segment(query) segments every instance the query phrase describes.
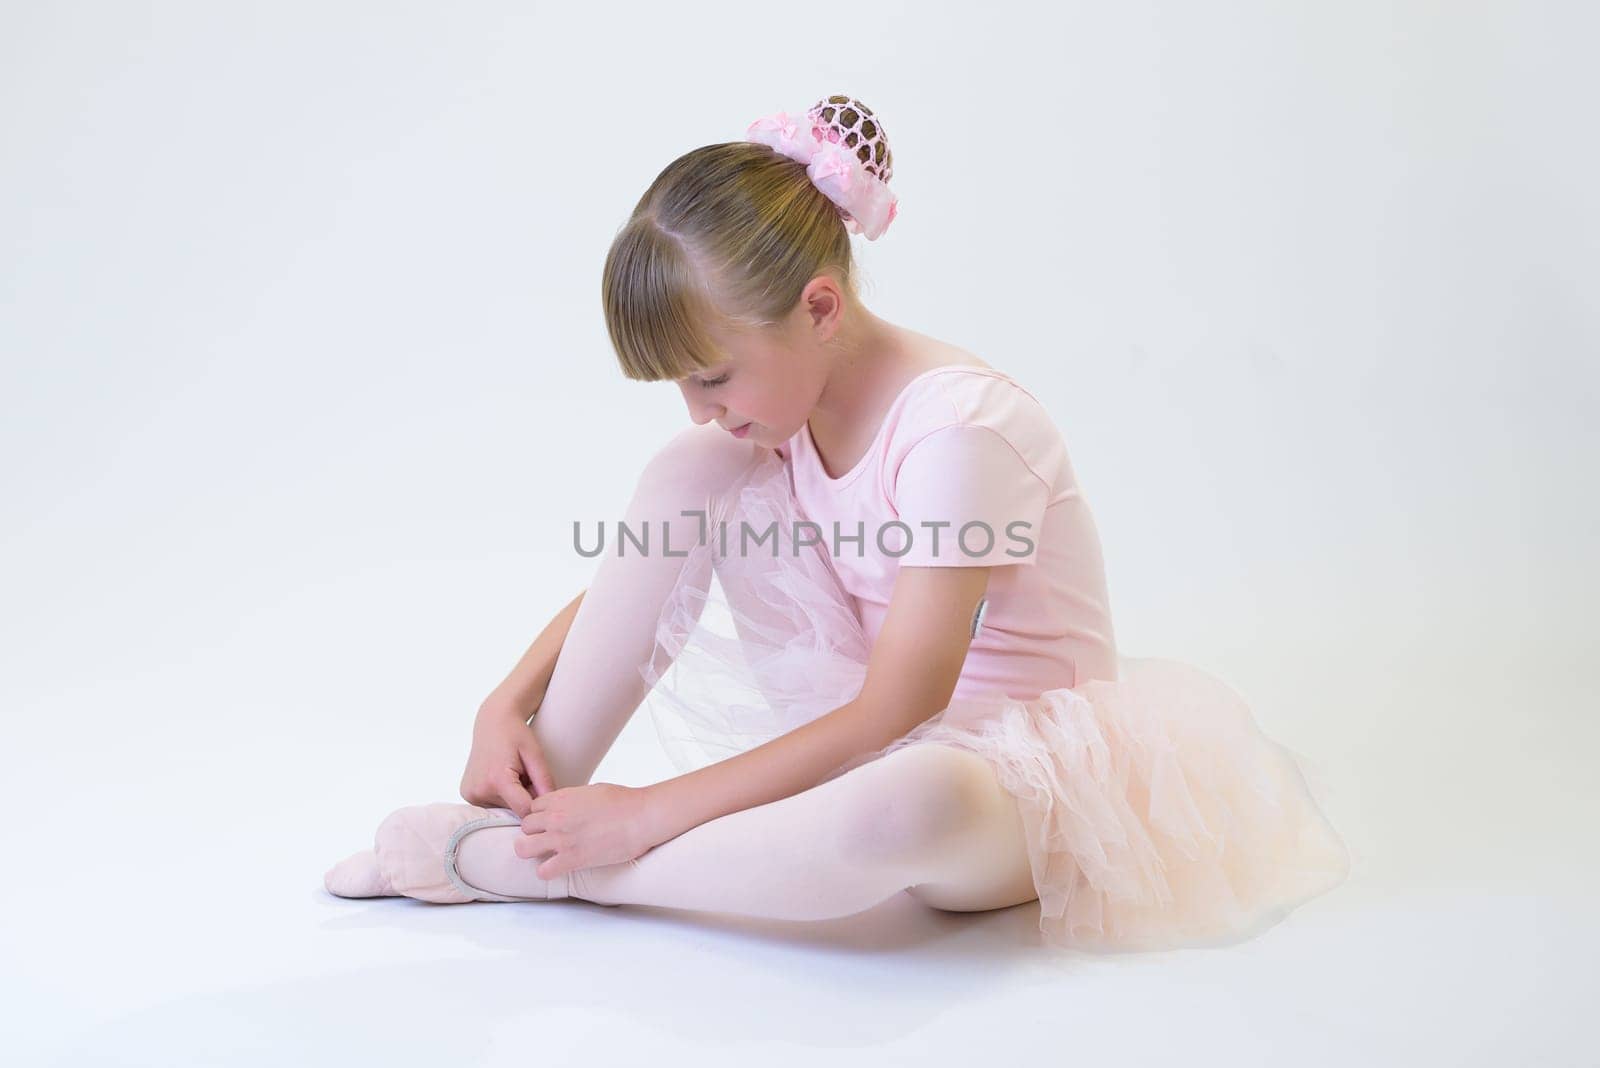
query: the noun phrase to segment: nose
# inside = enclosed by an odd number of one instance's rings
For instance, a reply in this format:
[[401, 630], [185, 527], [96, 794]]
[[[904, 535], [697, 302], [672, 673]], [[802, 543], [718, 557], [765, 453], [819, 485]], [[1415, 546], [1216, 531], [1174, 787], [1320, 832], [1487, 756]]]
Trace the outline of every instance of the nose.
[[683, 391], [686, 406], [692, 422], [698, 425], [703, 425], [725, 413], [725, 407], [713, 401], [696, 399], [688, 388]]

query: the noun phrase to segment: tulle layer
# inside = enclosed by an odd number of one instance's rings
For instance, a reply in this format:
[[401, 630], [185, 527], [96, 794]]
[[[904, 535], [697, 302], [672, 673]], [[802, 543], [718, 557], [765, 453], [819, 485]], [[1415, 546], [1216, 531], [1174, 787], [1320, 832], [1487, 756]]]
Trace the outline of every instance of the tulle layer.
[[946, 744], [981, 754], [994, 766], [1000, 784], [1020, 802], [1041, 913], [1040, 932], [1049, 944], [1090, 949], [1146, 949], [1232, 941], [1270, 927], [1298, 905], [1340, 884], [1349, 869], [1345, 847], [1314, 801], [1295, 755], [1260, 732], [1241, 698], [1226, 684], [1198, 668], [1168, 659], [1118, 657], [1119, 679], [1045, 691], [1035, 700], [959, 701], [874, 755], [916, 744]]
[[668, 596], [657, 623], [655, 657], [639, 669], [652, 688], [646, 702], [668, 757], [683, 771], [694, 770], [769, 741], [844, 704], [861, 692], [870, 648], [851, 600], [823, 552], [796, 533], [797, 512], [786, 465], [773, 453], [762, 449], [755, 463], [723, 495], [706, 503], [705, 538], [687, 551], [681, 577]]
[[[1159, 948], [1228, 941], [1255, 933], [1343, 880], [1349, 868], [1345, 847], [1311, 795], [1296, 756], [1261, 732], [1239, 694], [1205, 671], [1173, 660], [1119, 657], [1119, 678], [1049, 690], [1027, 701], [1001, 695], [961, 699], [887, 746], [842, 764], [834, 776], [911, 744], [947, 744], [982, 755], [1020, 807], [1039, 904], [1041, 939], [1052, 946], [1102, 950]], [[711, 507], [708, 539], [690, 551], [683, 574], [659, 617], [657, 659], [640, 670], [653, 687], [647, 704], [668, 754], [682, 771], [692, 770], [761, 744], [852, 699], [864, 683], [869, 646], [850, 598], [822, 549], [802, 543], [787, 466], [767, 452]], [[742, 527], [772, 534], [757, 551], [739, 550]]]

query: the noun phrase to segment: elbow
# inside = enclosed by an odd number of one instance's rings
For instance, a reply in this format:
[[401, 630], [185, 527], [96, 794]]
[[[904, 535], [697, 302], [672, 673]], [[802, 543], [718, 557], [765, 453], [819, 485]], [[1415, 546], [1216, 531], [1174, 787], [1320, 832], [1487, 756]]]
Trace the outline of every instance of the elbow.
[[949, 707], [964, 667], [970, 642], [964, 622], [958, 630], [941, 631], [930, 638], [923, 626], [902, 627], [894, 633], [879, 633], [864, 685], [853, 703], [859, 707], [862, 720], [870, 724], [869, 733], [881, 747], [912, 730]]
[[870, 751], [880, 748], [908, 733], [947, 708], [954, 693], [955, 681], [951, 680], [946, 686], [942, 684], [911, 693], [863, 695], [853, 702], [858, 720], [863, 726], [866, 738], [865, 745]]

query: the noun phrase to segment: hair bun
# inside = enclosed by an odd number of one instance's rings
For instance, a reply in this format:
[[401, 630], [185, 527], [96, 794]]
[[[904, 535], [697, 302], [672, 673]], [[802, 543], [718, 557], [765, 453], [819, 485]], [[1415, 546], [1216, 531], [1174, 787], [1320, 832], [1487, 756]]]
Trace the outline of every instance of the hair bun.
[[882, 123], [866, 105], [848, 95], [832, 95], [812, 106], [807, 113], [819, 138], [852, 149], [866, 171], [886, 184], [892, 176], [892, 155]]

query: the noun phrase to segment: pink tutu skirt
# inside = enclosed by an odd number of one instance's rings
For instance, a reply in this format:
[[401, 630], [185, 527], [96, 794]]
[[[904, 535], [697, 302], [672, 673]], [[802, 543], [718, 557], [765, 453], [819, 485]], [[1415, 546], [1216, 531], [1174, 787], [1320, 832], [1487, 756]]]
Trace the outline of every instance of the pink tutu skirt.
[[[882, 749], [848, 761], [829, 778], [911, 744], [945, 744], [984, 756], [1021, 811], [1040, 910], [1041, 941], [1049, 946], [1096, 950], [1151, 949], [1235, 941], [1268, 928], [1300, 904], [1340, 884], [1349, 870], [1348, 852], [1313, 798], [1295, 755], [1259, 731], [1244, 700], [1221, 680], [1179, 661], [1118, 657], [1118, 680], [1091, 680], [1024, 700], [1000, 694], [960, 699]], [[707, 503], [706, 537], [691, 549], [658, 623], [656, 660], [640, 669], [652, 688], [646, 703], [669, 758], [688, 772], [764, 743], [855, 698], [864, 682], [870, 646], [849, 596], [821, 547], [793, 541], [798, 509], [786, 465], [775, 453], [765, 452], [725, 494]], [[739, 552], [740, 524], [749, 524], [751, 544]], [[770, 529], [776, 534], [754, 549], [754, 537]]]

